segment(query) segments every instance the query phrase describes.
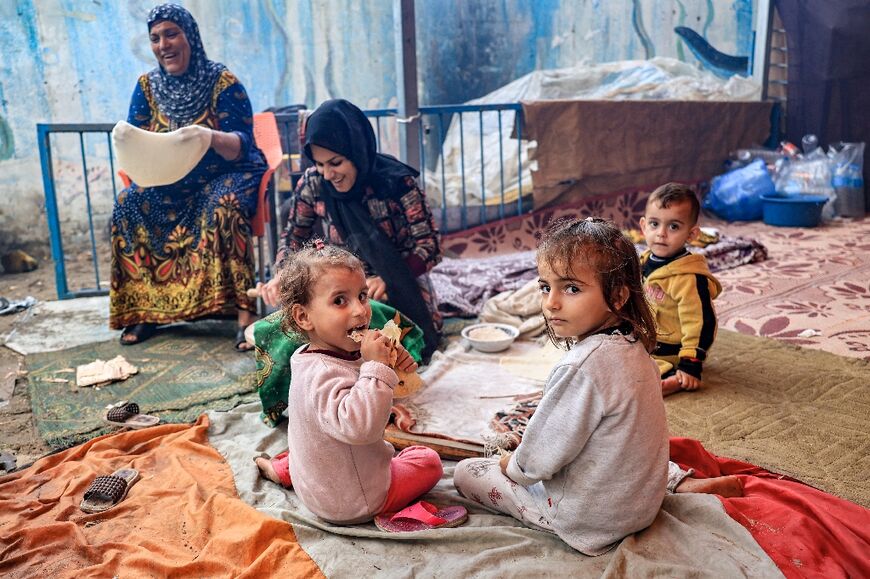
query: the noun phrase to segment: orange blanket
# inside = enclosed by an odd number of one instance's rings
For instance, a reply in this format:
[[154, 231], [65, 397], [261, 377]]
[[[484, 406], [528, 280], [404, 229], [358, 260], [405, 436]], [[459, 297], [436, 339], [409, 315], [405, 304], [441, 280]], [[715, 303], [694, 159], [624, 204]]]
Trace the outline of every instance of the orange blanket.
[[[57, 577], [92, 576], [144, 576], [323, 577], [321, 571], [298, 544], [290, 524], [257, 512], [238, 498], [229, 466], [207, 440], [208, 419], [204, 415], [193, 425], [168, 425], [104, 436], [43, 459], [24, 470], [0, 478], [0, 576], [46, 576]], [[78, 509], [83, 494], [95, 476], [114, 472], [118, 468], [137, 468], [141, 477], [118, 506], [104, 513], [87, 514]]]

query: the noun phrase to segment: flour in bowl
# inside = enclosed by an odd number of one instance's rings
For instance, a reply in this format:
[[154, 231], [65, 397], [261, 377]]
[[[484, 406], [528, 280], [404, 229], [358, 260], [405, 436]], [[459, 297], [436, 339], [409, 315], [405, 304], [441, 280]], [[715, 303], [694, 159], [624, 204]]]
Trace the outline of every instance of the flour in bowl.
[[485, 327], [475, 328], [468, 332], [468, 337], [474, 340], [483, 341], [499, 341], [504, 339], [510, 337], [507, 333], [500, 329], [495, 327], [483, 326]]

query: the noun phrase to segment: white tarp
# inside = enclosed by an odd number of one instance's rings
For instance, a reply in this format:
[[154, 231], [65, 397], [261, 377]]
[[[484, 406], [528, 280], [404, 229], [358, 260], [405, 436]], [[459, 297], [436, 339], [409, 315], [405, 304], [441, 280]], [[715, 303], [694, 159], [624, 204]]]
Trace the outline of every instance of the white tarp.
[[[751, 101], [760, 99], [762, 87], [750, 79], [736, 75], [725, 81], [697, 67], [675, 59], [658, 57], [648, 60], [622, 61], [560, 69], [534, 71], [468, 104], [493, 104], [540, 100], [569, 99], [600, 100], [664, 100]], [[522, 195], [531, 194], [532, 186], [529, 162], [529, 149], [535, 142], [522, 142], [519, 147], [516, 139], [511, 137], [515, 121], [515, 111], [483, 112], [483, 160], [481, 164], [481, 145], [478, 113], [464, 113], [461, 144], [459, 116], [454, 114], [447, 131], [443, 147], [443, 157], [439, 158], [434, 170], [426, 170], [426, 189], [431, 202], [439, 207], [442, 203], [442, 163], [443, 167], [443, 188], [448, 206], [462, 206], [463, 191], [462, 166], [464, 161], [466, 204], [482, 205], [481, 174], [484, 180], [486, 205], [501, 203], [503, 178], [505, 202], [516, 201], [519, 193], [519, 159], [522, 163]], [[499, 138], [499, 114], [502, 130]]]

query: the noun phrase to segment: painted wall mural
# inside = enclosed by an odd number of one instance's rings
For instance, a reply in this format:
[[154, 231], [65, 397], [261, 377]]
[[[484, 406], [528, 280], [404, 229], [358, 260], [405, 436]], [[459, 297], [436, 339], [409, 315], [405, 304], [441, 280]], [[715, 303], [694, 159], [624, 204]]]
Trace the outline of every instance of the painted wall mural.
[[[752, 42], [753, 0], [424, 0], [416, 3], [420, 100], [422, 104], [451, 104], [479, 97], [535, 69], [564, 67], [581, 63], [669, 56], [692, 63], [703, 62], [705, 51], [692, 50], [674, 29], [683, 25], [716, 51], [737, 58], [750, 55]], [[136, 78], [154, 66], [144, 22], [155, 0], [0, 0], [0, 251], [16, 243], [47, 242], [42, 184], [36, 140], [36, 123], [114, 122], [125, 117]], [[392, 0], [246, 0], [180, 0], [197, 18], [209, 58], [225, 63], [245, 83], [255, 109], [299, 103], [312, 107], [328, 97], [345, 97], [368, 109], [392, 106], [396, 101]], [[58, 186], [65, 238], [86, 239], [87, 218], [83, 208], [79, 143], [59, 140], [54, 163], [62, 168]], [[105, 139], [87, 139], [86, 148], [96, 220], [106, 221], [111, 208], [111, 176], [105, 157]]]
[[0, 161], [11, 158], [14, 151], [14, 137], [11, 129], [5, 119], [0, 115]]

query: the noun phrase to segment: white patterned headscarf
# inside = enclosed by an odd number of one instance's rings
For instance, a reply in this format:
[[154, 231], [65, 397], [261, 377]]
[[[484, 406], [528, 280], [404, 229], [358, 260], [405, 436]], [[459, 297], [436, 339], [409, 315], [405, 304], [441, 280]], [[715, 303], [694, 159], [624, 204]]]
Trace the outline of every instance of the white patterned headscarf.
[[171, 21], [180, 27], [184, 33], [190, 48], [190, 59], [188, 69], [184, 74], [177, 76], [169, 74], [159, 65], [148, 73], [151, 89], [160, 111], [168, 118], [172, 129], [188, 125], [198, 118], [208, 106], [211, 100], [214, 86], [221, 74], [227, 68], [222, 64], [208, 60], [201, 40], [197, 24], [188, 10], [178, 4], [163, 4], [152, 9], [148, 17], [148, 26], [149, 34], [153, 25], [161, 21]]

